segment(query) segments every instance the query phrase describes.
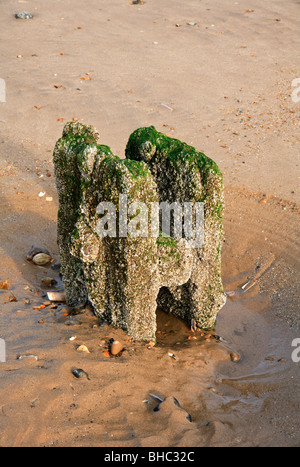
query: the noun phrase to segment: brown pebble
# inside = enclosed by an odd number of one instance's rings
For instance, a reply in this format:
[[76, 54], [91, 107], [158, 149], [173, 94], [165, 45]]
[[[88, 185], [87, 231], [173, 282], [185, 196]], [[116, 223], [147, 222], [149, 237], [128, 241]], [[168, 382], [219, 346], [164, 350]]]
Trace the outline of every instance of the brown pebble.
[[115, 356], [116, 355], [118, 355], [123, 349], [123, 345], [118, 341], [113, 341], [110, 346], [110, 353]]

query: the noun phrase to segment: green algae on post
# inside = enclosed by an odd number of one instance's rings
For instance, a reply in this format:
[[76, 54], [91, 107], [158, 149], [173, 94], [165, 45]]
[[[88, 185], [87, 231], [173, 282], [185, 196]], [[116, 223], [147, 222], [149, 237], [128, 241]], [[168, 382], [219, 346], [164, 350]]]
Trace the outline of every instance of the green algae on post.
[[[92, 127], [72, 121], [65, 126], [62, 137], [56, 144], [54, 151], [55, 174], [59, 199], [58, 226], [58, 243], [67, 304], [74, 306], [88, 302], [93, 306], [96, 315], [112, 324], [125, 330], [133, 339], [155, 341], [157, 305], [165, 311], [176, 315], [190, 323], [193, 319], [199, 328], [214, 329], [217, 313], [226, 301], [221, 280], [221, 247], [223, 239], [222, 221], [224, 206], [222, 174], [214, 161], [187, 144], [158, 132], [153, 126], [136, 130], [129, 138], [125, 151], [126, 159], [121, 159], [113, 154], [108, 146], [98, 145], [99, 133]], [[204, 229], [203, 242], [193, 248], [188, 247], [188, 236], [178, 234], [182, 226], [174, 208], [176, 203], [195, 205], [202, 204]], [[170, 229], [162, 231], [151, 224], [153, 205], [159, 209], [166, 205], [170, 206]], [[109, 229], [102, 235], [98, 234], [101, 221]], [[193, 219], [194, 232], [198, 225]], [[128, 219], [123, 219], [124, 212]]]

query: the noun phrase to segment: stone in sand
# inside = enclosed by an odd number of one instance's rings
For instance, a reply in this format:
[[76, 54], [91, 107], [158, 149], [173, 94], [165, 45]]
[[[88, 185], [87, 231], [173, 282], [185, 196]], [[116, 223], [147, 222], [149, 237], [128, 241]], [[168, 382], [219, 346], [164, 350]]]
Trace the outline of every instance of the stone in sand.
[[18, 19], [32, 19], [33, 17], [33, 15], [31, 13], [27, 12], [23, 11], [25, 12], [19, 12], [15, 14], [15, 18]]
[[[195, 320], [199, 328], [210, 329], [215, 326], [216, 315], [226, 301], [221, 280], [221, 249], [223, 238], [222, 218], [224, 206], [222, 174], [214, 162], [191, 146], [158, 132], [152, 127], [138, 129], [130, 136], [126, 149], [126, 158], [122, 159], [112, 154], [109, 147], [98, 144], [99, 135], [93, 127], [71, 122], [65, 126], [62, 137], [55, 146], [54, 159], [57, 186], [59, 197], [58, 230], [58, 242], [67, 304], [73, 306], [88, 302], [93, 306], [96, 315], [128, 333], [134, 339], [155, 341], [157, 305], [190, 323]], [[97, 224], [99, 220], [98, 204], [108, 202], [113, 203], [118, 218], [120, 211], [120, 195], [126, 195], [128, 206], [135, 201], [142, 202], [150, 209], [151, 203], [198, 202], [205, 203], [204, 218], [205, 243], [197, 248], [187, 248], [186, 239], [160, 233], [157, 237], [119, 236], [98, 236]]]

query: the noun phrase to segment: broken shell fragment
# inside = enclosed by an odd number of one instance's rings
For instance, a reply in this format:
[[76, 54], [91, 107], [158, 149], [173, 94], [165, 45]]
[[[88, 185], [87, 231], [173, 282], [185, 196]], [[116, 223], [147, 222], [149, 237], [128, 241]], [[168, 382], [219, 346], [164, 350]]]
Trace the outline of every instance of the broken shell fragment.
[[123, 345], [118, 341], [114, 340], [111, 344], [110, 347], [110, 353], [115, 356], [119, 354], [123, 349]]
[[48, 300], [55, 302], [65, 302], [66, 300], [66, 298], [65, 293], [59, 292], [48, 292], [47, 294]]
[[32, 260], [34, 264], [41, 266], [46, 265], [50, 262], [52, 258], [51, 257], [50, 255], [44, 253], [40, 253], [36, 255], [35, 255]]
[[78, 351], [87, 352], [85, 353], [90, 353], [89, 349], [84, 345], [79, 345], [81, 346], [78, 346], [76, 350]]
[[26, 354], [22, 355], [17, 355], [17, 360], [21, 360], [25, 358], [33, 358], [37, 361], [39, 360], [38, 357], [38, 356], [31, 354], [25, 355]]
[[169, 352], [168, 355], [170, 357], [175, 360], [176, 360], [176, 357], [174, 353]]
[[82, 314], [86, 312], [87, 311], [87, 307], [86, 304], [82, 304], [80, 305], [79, 305], [75, 307], [74, 308], [72, 312], [72, 315]]

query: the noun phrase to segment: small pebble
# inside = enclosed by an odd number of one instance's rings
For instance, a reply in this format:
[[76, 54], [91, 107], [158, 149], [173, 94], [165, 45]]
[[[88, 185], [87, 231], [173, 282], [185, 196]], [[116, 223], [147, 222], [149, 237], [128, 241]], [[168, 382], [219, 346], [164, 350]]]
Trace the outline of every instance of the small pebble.
[[115, 356], [119, 354], [123, 349], [123, 346], [119, 341], [115, 340], [110, 344], [110, 353]]
[[87, 352], [85, 353], [90, 353], [89, 348], [88, 350], [87, 346], [83, 345], [79, 345], [81, 346], [78, 346], [76, 350], [78, 351]]
[[231, 353], [230, 356], [231, 361], [236, 363], [240, 361], [241, 357], [239, 354], [235, 353]]
[[75, 377], [79, 379], [82, 378], [87, 378], [89, 381], [90, 379], [88, 375], [84, 370], [80, 369], [76, 369], [72, 371], [72, 373]]
[[15, 18], [18, 19], [32, 19], [33, 17], [33, 15], [31, 13], [27, 12], [23, 11], [25, 12], [19, 12], [15, 14]]
[[[52, 287], [52, 286], [57, 284], [57, 281], [55, 279], [48, 277], [41, 279], [42, 284], [48, 287]], [[50, 305], [50, 302], [49, 303]]]

